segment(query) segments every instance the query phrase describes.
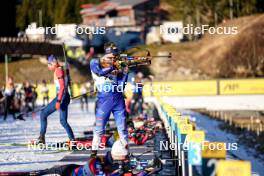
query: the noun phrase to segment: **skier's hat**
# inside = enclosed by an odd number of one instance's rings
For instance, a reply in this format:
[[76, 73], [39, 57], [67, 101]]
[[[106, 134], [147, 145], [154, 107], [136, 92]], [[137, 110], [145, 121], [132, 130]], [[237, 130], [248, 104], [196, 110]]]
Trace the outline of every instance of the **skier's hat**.
[[111, 151], [111, 155], [114, 156], [127, 156], [129, 154], [128, 151], [128, 150], [125, 146], [120, 140], [117, 140], [113, 145]]
[[55, 55], [50, 55], [48, 58], [48, 63], [56, 62], [58, 60], [57, 57], [53, 56]]
[[104, 45], [105, 54], [110, 54], [111, 53], [115, 55], [118, 55], [119, 53], [117, 46], [116, 47], [115, 43], [111, 42], [107, 43]]

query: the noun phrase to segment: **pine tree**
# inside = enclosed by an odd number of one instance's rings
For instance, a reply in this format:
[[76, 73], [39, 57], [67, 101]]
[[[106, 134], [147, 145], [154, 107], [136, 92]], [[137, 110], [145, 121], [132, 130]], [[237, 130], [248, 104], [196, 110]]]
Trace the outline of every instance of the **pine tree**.
[[[168, 13], [168, 20], [180, 20], [185, 23], [191, 23], [199, 26], [201, 24], [208, 24], [215, 25], [220, 22], [224, 19], [229, 19], [230, 16], [237, 17], [254, 14], [255, 13], [260, 13], [264, 11], [264, 0], [160, 0], [162, 4], [165, 3], [169, 5], [172, 10]], [[24, 30], [31, 22], [39, 22], [39, 12], [42, 11], [42, 22], [43, 26], [54, 26], [55, 24], [70, 23], [74, 23], [78, 24], [82, 21], [80, 13], [81, 7], [80, 9], [81, 4], [92, 3], [96, 4], [101, 2], [104, 0], [22, 0], [20, 4], [17, 5], [17, 26], [20, 30]], [[232, 7], [229, 6], [233, 3]]]

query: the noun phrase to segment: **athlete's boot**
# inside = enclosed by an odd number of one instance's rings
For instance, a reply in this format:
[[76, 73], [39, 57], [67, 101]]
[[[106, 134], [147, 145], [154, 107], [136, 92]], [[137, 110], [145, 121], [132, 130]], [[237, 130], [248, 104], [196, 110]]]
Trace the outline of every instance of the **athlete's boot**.
[[44, 135], [40, 135], [39, 137], [35, 142], [36, 145], [41, 144], [45, 144], [45, 136]]
[[69, 150], [73, 150], [76, 149], [76, 142], [73, 138], [73, 140], [70, 140], [70, 139], [66, 142]]

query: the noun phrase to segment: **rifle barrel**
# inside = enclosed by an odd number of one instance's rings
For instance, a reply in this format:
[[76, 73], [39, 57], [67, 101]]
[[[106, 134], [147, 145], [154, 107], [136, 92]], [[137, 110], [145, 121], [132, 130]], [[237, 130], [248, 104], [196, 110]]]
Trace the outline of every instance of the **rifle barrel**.
[[171, 55], [164, 55], [160, 56], [149, 56], [152, 57], [160, 57], [171, 58]]

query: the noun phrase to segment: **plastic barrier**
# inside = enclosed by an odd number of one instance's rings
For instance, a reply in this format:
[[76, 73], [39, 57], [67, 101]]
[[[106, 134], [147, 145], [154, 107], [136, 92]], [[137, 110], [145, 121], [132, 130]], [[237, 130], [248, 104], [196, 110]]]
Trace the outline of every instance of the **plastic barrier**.
[[144, 96], [194, 96], [213, 95], [217, 95], [217, 81], [215, 80], [202, 80], [200, 81], [184, 81], [164, 82], [153, 82], [152, 84], [145, 82], [143, 90]]
[[[163, 82], [154, 82], [152, 83], [148, 82], [144, 83], [143, 91], [144, 97], [151, 96], [201, 96], [226, 95], [259, 94], [264, 94], [264, 79], [232, 79], [228, 80], [219, 80], [185, 81]], [[48, 84], [50, 100], [55, 97], [55, 86], [52, 84]], [[80, 85], [76, 84], [73, 84], [73, 92], [74, 96], [80, 95]], [[132, 98], [132, 87], [130, 83], [126, 87], [126, 96]], [[38, 99], [42, 101], [42, 95], [41, 90], [42, 86], [41, 84], [37, 87]]]
[[219, 86], [220, 84], [219, 91], [222, 96], [223, 95], [233, 95], [252, 94], [264, 94], [264, 79], [243, 79], [239, 80], [220, 80]]
[[228, 175], [232, 176], [236, 176], [240, 175], [245, 176], [251, 176], [251, 164], [247, 161], [243, 161], [225, 160], [227, 151], [226, 152], [225, 143], [221, 142], [210, 142], [205, 140], [205, 132], [201, 130], [195, 130], [194, 126], [196, 126], [195, 122], [191, 121], [189, 116], [182, 116], [174, 107], [169, 104], [157, 99], [158, 111], [163, 122], [165, 126], [167, 135], [169, 139], [170, 146], [174, 146], [171, 152], [175, 159], [174, 163], [177, 175], [186, 176], [192, 176], [194, 172], [194, 167], [197, 172], [197, 167], [200, 167], [202, 172], [201, 174], [204, 176], [224, 176]]
[[204, 80], [184, 81], [180, 81], [156, 82], [150, 83], [148, 82], [144, 83], [144, 88], [143, 90], [144, 96], [200, 96], [223, 95], [243, 95], [248, 94], [246, 95], [259, 94], [264, 94], [264, 79], [220, 79], [218, 80]]

